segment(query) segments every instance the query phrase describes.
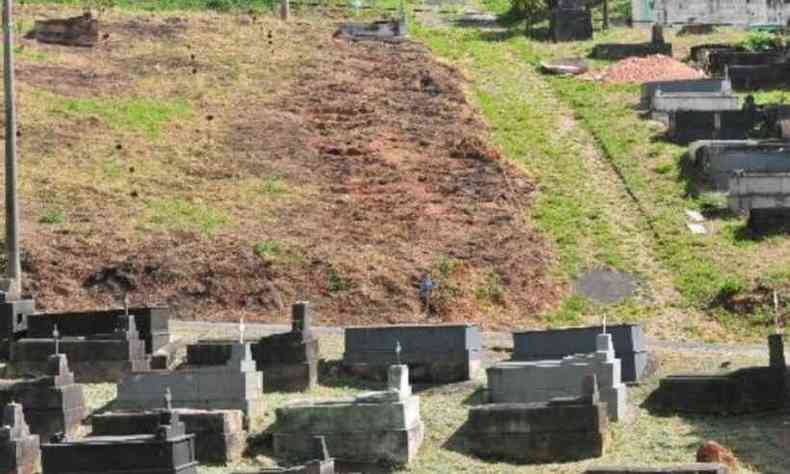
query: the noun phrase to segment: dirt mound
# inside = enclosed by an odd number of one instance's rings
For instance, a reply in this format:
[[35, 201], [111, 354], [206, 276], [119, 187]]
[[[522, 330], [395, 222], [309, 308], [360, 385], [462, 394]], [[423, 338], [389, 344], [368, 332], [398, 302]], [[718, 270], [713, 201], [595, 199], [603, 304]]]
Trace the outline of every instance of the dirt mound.
[[704, 73], [672, 58], [662, 55], [654, 55], [642, 58], [632, 57], [617, 62], [611, 65], [600, 75], [600, 79], [606, 82], [623, 83], [633, 82], [662, 81], [696, 79], [705, 77]]

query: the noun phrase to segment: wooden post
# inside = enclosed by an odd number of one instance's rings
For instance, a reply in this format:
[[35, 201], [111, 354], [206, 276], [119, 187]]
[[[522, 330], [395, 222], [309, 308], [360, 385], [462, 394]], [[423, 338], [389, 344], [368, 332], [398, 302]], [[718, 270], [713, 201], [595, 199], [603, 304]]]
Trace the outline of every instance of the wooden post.
[[280, 12], [281, 20], [286, 21], [287, 21], [290, 15], [290, 9], [289, 0], [280, 0], [281, 4], [280, 6], [281, 6]]
[[608, 0], [604, 0], [603, 3], [603, 29], [606, 30], [609, 28], [609, 17]]
[[16, 185], [17, 176], [16, 163], [16, 144], [17, 132], [15, 106], [14, 65], [12, 7], [12, 0], [4, 0], [3, 9], [4, 74], [5, 112], [5, 179], [6, 219], [6, 241], [7, 263], [6, 275], [7, 279], [7, 299], [18, 299], [21, 295], [21, 268], [18, 244], [18, 215]]

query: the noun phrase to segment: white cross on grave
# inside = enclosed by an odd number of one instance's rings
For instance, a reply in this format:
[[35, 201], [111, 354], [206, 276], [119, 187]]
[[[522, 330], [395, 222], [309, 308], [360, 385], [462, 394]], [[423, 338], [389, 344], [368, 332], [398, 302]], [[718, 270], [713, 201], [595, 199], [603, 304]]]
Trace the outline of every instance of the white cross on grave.
[[52, 335], [54, 340], [55, 348], [55, 355], [59, 355], [59, 344], [60, 332], [59, 332], [57, 324], [55, 324], [54, 327]]
[[239, 341], [242, 345], [244, 343], [245, 329], [246, 329], [244, 321], [244, 316], [242, 316], [239, 321]]

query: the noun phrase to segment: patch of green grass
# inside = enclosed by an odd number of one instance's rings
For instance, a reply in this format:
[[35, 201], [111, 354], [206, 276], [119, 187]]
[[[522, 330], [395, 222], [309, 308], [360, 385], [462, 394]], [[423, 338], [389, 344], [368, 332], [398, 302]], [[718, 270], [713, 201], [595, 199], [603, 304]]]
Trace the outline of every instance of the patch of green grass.
[[65, 221], [65, 215], [62, 211], [58, 210], [53, 210], [51, 209], [44, 212], [39, 219], [39, 223], [46, 224], [63, 224]]
[[261, 187], [261, 191], [266, 195], [272, 198], [276, 198], [281, 197], [287, 195], [290, 191], [287, 183], [282, 178], [276, 177], [268, 177], [263, 180]]
[[475, 289], [475, 296], [478, 301], [496, 305], [500, 305], [503, 304], [505, 295], [505, 289], [503, 285], [501, 276], [494, 271], [486, 273], [483, 284]]
[[254, 253], [259, 257], [264, 259], [271, 260], [275, 259], [283, 253], [283, 249], [281, 243], [275, 240], [263, 240], [265, 241], [258, 242], [254, 244], [253, 249]]
[[145, 98], [74, 98], [56, 97], [52, 106], [53, 112], [62, 113], [70, 117], [84, 118], [91, 117], [98, 118], [113, 128], [120, 130], [128, 130], [142, 133], [148, 138], [156, 138], [160, 136], [163, 127], [172, 120], [189, 116], [193, 112], [190, 104], [183, 100], [167, 101]]
[[[202, 10], [228, 11], [233, 10], [258, 10], [271, 9], [276, 0], [115, 0], [113, 3], [115, 8], [134, 10], [157, 11]], [[92, 8], [92, 4], [83, 0], [29, 0], [25, 3], [51, 3]]]
[[205, 236], [211, 236], [215, 234], [223, 227], [230, 223], [231, 219], [223, 212], [212, 208], [202, 203], [194, 203], [180, 198], [161, 198], [147, 202], [148, 221], [157, 227], [172, 230], [198, 232]]
[[327, 286], [329, 292], [334, 294], [335, 293], [343, 292], [351, 289], [355, 286], [352, 280], [341, 275], [336, 268], [330, 267], [327, 274], [328, 281]]

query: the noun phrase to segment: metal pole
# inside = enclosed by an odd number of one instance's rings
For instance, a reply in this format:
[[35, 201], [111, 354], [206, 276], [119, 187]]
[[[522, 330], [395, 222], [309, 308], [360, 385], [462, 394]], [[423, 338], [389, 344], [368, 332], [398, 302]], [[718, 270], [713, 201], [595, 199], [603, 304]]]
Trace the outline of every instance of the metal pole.
[[8, 289], [7, 297], [14, 300], [21, 295], [21, 267], [18, 243], [18, 214], [16, 188], [17, 175], [16, 164], [16, 131], [14, 73], [14, 62], [12, 16], [12, 0], [4, 0], [3, 9], [4, 70], [5, 112], [5, 181], [6, 219], [6, 240]]
[[280, 8], [280, 14], [281, 20], [286, 21], [289, 19], [290, 13], [290, 9], [289, 0], [281, 0]]

